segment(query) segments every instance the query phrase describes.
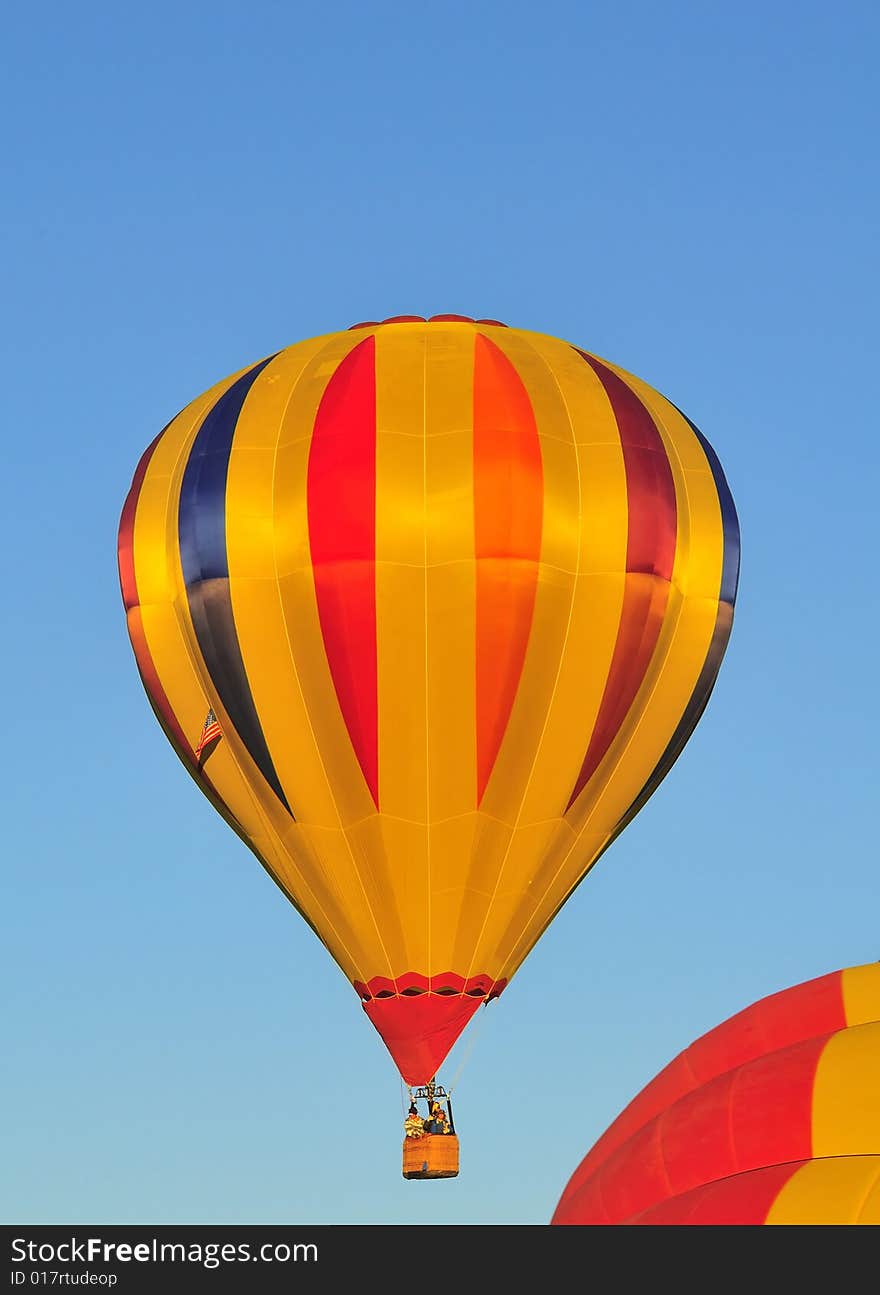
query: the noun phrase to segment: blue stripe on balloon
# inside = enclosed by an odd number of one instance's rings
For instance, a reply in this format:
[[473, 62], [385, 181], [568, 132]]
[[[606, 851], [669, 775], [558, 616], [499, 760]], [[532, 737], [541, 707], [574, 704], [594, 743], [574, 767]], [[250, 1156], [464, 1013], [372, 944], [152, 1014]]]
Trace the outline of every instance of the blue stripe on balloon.
[[187, 587], [201, 580], [229, 577], [225, 529], [225, 490], [234, 430], [245, 399], [256, 378], [273, 357], [269, 357], [239, 377], [218, 400], [205, 417], [191, 450], [183, 478], [179, 507], [179, 540], [184, 579]]
[[183, 476], [178, 513], [178, 527], [180, 554], [192, 621], [204, 662], [228, 716], [259, 770], [289, 813], [291, 812], [272, 761], [250, 689], [235, 626], [230, 593], [225, 521], [228, 468], [235, 428], [246, 397], [260, 373], [273, 357], [269, 356], [237, 379], [207, 413], [193, 444]]

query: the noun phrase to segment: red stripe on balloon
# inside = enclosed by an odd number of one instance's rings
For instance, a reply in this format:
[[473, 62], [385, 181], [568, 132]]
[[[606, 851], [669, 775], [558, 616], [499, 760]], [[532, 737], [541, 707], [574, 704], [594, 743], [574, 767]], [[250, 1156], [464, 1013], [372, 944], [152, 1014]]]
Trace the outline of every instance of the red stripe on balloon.
[[816, 1068], [828, 1041], [825, 1035], [757, 1059], [716, 1078], [660, 1115], [661, 1136], [667, 1172], [674, 1194], [734, 1173], [797, 1159], [808, 1159], [812, 1154], [812, 1107]]
[[666, 1200], [635, 1216], [625, 1220], [626, 1224], [657, 1226], [724, 1226], [752, 1226], [764, 1224], [779, 1195], [794, 1176], [809, 1161], [802, 1160], [770, 1166], [747, 1173], [740, 1173]]
[[543, 468], [536, 421], [529, 397], [513, 365], [496, 345], [480, 334], [475, 337], [473, 458], [476, 577], [476, 679], [477, 801], [481, 801], [505, 732], [521, 676], [533, 618], [543, 522]]
[[566, 808], [570, 808], [596, 770], [626, 716], [642, 682], [660, 634], [667, 606], [676, 545], [677, 513], [674, 482], [663, 442], [651, 415], [630, 387], [615, 373], [593, 357], [577, 351], [597, 375], [606, 392], [619, 429], [626, 480], [628, 519], [625, 590], [616, 643], [602, 701], [585, 759]]
[[376, 427], [375, 339], [372, 335], [355, 347], [337, 367], [325, 390], [317, 412], [309, 454], [307, 496], [310, 548], [322, 635], [335, 690], [358, 761], [377, 808], [379, 797], [378, 756], [378, 690], [375, 571]]

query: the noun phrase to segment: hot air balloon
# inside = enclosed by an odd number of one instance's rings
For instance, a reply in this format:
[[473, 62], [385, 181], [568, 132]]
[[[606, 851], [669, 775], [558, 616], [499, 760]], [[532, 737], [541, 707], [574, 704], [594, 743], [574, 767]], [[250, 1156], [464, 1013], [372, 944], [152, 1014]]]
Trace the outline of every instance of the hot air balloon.
[[739, 567], [739, 524], [716, 453], [691, 421], [657, 391], [618, 367], [555, 337], [461, 316], [396, 317], [299, 342], [227, 377], [175, 416], [143, 454], [122, 512], [117, 552], [129, 634], [145, 690], [166, 736], [206, 796], [257, 857], [343, 970], [408, 1086], [426, 1087], [479, 1006], [496, 998], [586, 873], [652, 794], [683, 748], [710, 696], [730, 633]]
[[880, 964], [872, 963], [829, 973], [761, 999], [696, 1040], [659, 1073], [628, 1105], [577, 1166], [550, 1220], [555, 1225], [643, 1224], [647, 1225], [880, 1224]]

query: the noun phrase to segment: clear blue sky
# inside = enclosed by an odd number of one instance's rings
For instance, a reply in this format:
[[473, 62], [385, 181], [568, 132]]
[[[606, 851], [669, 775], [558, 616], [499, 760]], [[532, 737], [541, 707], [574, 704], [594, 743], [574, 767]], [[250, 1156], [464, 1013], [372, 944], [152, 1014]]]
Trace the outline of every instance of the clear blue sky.
[[[5, 801], [1, 1220], [12, 1223], [546, 1223], [579, 1158], [637, 1090], [689, 1041], [761, 996], [822, 973], [880, 958], [877, 845], [877, 593], [878, 11], [875, 4], [582, 3], [250, 3], [61, 4], [10, 7], [0, 53], [3, 178], [2, 230], [4, 717], [0, 777]], [[115, 544], [118, 515], [140, 452], [178, 408], [214, 381], [284, 345], [367, 318], [449, 311], [491, 317], [563, 337], [640, 375], [686, 409], [718, 451], [739, 509], [744, 557], [733, 636], [709, 707], [670, 777], [574, 895], [501, 997], [469, 1028], [447, 1067], [462, 1141], [462, 1175], [452, 1182], [405, 1183], [400, 1172], [401, 1087], [393, 1064], [334, 962], [186, 776], [154, 720], [137, 677], [118, 593]], [[561, 1111], [578, 1105], [575, 1130], [564, 1132]]]

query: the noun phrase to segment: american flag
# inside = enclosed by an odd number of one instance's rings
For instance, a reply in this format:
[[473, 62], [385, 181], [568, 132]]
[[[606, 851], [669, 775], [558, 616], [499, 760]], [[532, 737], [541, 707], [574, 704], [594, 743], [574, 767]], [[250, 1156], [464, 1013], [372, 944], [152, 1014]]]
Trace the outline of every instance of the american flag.
[[221, 736], [221, 730], [215, 714], [212, 707], [207, 714], [198, 744], [195, 749], [195, 754], [198, 759], [205, 747], [213, 741]]

